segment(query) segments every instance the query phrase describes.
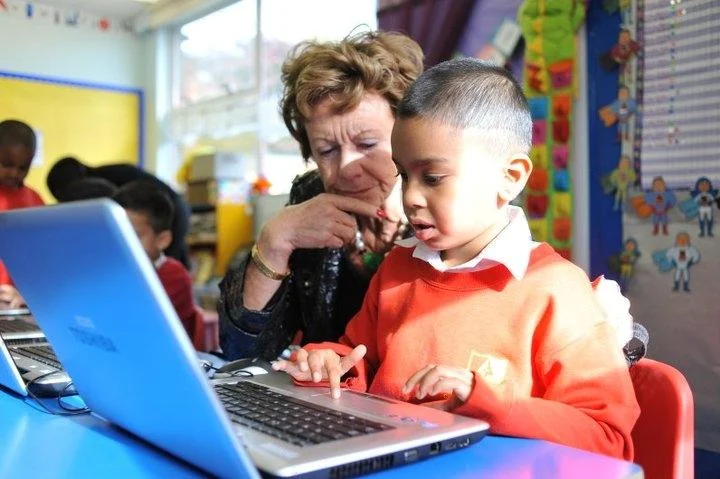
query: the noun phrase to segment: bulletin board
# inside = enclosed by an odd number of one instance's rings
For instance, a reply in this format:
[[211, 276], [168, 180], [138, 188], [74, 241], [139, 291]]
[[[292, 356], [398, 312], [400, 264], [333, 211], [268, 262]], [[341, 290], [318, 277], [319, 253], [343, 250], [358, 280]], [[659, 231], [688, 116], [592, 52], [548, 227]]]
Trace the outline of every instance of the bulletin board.
[[[618, 281], [631, 303], [631, 312], [636, 322], [643, 324], [650, 333], [648, 357], [675, 366], [685, 377], [693, 390], [695, 418], [695, 447], [720, 453], [720, 404], [717, 399], [720, 388], [720, 353], [716, 345], [720, 332], [720, 304], [717, 292], [717, 272], [720, 268], [720, 234], [713, 228], [719, 209], [720, 162], [716, 158], [720, 125], [717, 113], [720, 98], [717, 71], [720, 37], [718, 0], [633, 0], [613, 13], [606, 11], [605, 2], [589, 2], [587, 26], [588, 107], [590, 190], [591, 277], [604, 273]], [[603, 179], [616, 168], [622, 154], [634, 161], [636, 182], [627, 184], [627, 202], [619, 204], [604, 188]], [[622, 134], [618, 122], [607, 126], [599, 113], [619, 97], [619, 84], [626, 86], [637, 105], [624, 126], [629, 135]], [[637, 45], [634, 54], [612, 69], [605, 68], [606, 56], [618, 46], [625, 30]]]
[[720, 26], [717, 21], [720, 17], [720, 1], [672, 2], [657, 0], [646, 0], [638, 5], [637, 35], [643, 45], [642, 74], [638, 87], [642, 92], [643, 109], [640, 130], [637, 134], [641, 144], [640, 166], [639, 171], [643, 189], [651, 189], [654, 177], [662, 176], [668, 188], [693, 188], [698, 178], [705, 177], [715, 185], [720, 184], [720, 162], [717, 157], [720, 143]]
[[144, 131], [142, 90], [38, 77], [0, 71], [0, 120], [17, 119], [26, 122], [34, 128], [38, 136], [38, 151], [25, 183], [36, 190], [46, 202], [55, 202], [46, 185], [47, 173], [57, 159], [70, 155], [77, 157], [87, 164], [95, 166], [108, 163], [127, 162], [143, 166]]

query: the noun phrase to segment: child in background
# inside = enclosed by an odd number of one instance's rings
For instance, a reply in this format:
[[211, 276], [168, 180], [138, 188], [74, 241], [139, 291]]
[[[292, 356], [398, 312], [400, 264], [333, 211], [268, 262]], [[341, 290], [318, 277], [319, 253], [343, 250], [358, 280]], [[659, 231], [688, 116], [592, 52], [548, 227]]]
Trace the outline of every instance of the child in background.
[[[20, 120], [5, 120], [0, 123], [0, 211], [44, 205], [42, 198], [32, 189], [23, 184], [36, 151], [36, 135], [30, 126]], [[16, 289], [15, 289], [4, 265], [0, 261], [0, 303], [4, 303], [11, 308], [19, 307], [24, 305], [24, 301]]]
[[113, 163], [91, 166], [82, 162], [74, 157], [69, 156], [57, 160], [48, 173], [46, 181], [48, 188], [52, 194], [59, 202], [73, 201], [112, 195], [107, 191], [119, 188], [133, 181], [142, 180], [153, 184], [167, 195], [173, 204], [175, 214], [171, 230], [173, 239], [164, 252], [167, 256], [175, 258], [188, 267], [189, 261], [187, 245], [185, 241], [189, 226], [190, 209], [182, 195], [178, 193], [169, 185], [154, 175], [136, 165], [125, 163]]
[[630, 460], [634, 458], [631, 431], [640, 412], [630, 378], [612, 326], [594, 296], [586, 274], [546, 245], [533, 242], [522, 210], [509, 204], [522, 191], [533, 167], [527, 155], [531, 141], [531, 115], [521, 89], [507, 71], [474, 59], [456, 59], [435, 66], [420, 76], [397, 107], [391, 147], [401, 177], [404, 209], [416, 237], [398, 242], [374, 275], [360, 311], [349, 323], [339, 343], [308, 344], [289, 359], [275, 362], [274, 369], [288, 371], [296, 380], [316, 383], [328, 380], [334, 397], [339, 396], [341, 380], [349, 387], [401, 400], [426, 404], [488, 421], [494, 434], [538, 438]]
[[174, 208], [170, 198], [154, 183], [143, 180], [137, 180], [126, 184], [117, 190], [113, 199], [125, 209], [136, 233], [145, 251], [153, 263], [160, 279], [188, 335], [192, 338], [201, 313], [194, 303], [191, 277], [182, 264], [176, 259], [166, 256], [163, 252], [172, 241], [171, 226], [173, 222]]

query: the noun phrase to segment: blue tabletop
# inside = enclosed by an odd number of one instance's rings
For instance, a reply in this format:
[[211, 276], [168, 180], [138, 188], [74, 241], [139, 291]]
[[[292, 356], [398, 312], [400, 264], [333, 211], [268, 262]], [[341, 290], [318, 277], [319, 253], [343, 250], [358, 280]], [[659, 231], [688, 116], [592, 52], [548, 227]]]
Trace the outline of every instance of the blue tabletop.
[[[111, 426], [101, 419], [89, 414], [61, 417], [45, 413], [31, 400], [18, 397], [0, 389], [0, 478], [50, 477], [82, 477], [125, 478], [171, 477], [178, 478], [203, 476], [202, 472]], [[642, 479], [642, 470], [634, 464], [542, 441], [489, 436], [474, 446], [410, 465], [393, 469], [371, 476], [379, 478], [413, 478], [424, 477], [469, 478], [544, 478], [561, 479], [565, 478]], [[55, 401], [45, 403], [50, 407], [56, 407]]]

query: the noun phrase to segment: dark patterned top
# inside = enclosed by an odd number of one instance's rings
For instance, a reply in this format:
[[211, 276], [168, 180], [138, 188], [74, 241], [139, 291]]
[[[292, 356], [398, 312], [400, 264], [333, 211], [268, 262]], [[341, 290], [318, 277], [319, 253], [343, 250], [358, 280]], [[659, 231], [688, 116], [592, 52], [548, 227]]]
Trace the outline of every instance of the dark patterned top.
[[[290, 275], [283, 283], [264, 309], [260, 311], [247, 310], [243, 305], [243, 287], [245, 270], [249, 260], [249, 255], [237, 266], [230, 269], [220, 284], [221, 294], [218, 309], [220, 320], [220, 343], [226, 358], [231, 360], [243, 357], [261, 357], [269, 360], [274, 359], [290, 344], [299, 330], [303, 332], [303, 344], [311, 342], [336, 341], [342, 334], [347, 323], [359, 309], [369, 284], [369, 278], [354, 267], [341, 249], [297, 249], [290, 257]], [[294, 180], [290, 193], [289, 204], [299, 204], [323, 192], [324, 188], [317, 171], [310, 171]]]

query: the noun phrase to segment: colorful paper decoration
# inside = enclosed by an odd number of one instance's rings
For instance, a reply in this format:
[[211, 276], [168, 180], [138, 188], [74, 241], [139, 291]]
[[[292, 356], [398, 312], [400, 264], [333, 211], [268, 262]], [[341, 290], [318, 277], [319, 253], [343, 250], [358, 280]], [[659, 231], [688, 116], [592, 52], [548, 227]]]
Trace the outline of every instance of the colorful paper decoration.
[[628, 69], [629, 65], [629, 61], [636, 53], [640, 51], [640, 44], [632, 39], [630, 31], [626, 28], [622, 28], [619, 33], [617, 43], [605, 54], [600, 59], [600, 63], [603, 68], [608, 71], [613, 70], [619, 66], [620, 68], [620, 75], [624, 76]]
[[105, 32], [114, 32], [128, 34], [133, 34], [134, 30], [130, 21], [124, 21], [120, 19], [113, 19], [106, 16], [102, 16], [70, 7], [57, 7], [37, 1], [19, 0], [0, 0], [0, 15], [22, 18], [28, 21], [44, 22], [48, 24], [68, 27], [93, 29]]
[[605, 192], [608, 194], [614, 194], [614, 209], [617, 210], [623, 208], [627, 200], [628, 190], [636, 182], [636, 174], [631, 160], [629, 156], [623, 155], [618, 162], [617, 166], [608, 176], [605, 182]]
[[528, 193], [524, 199], [524, 206], [531, 222], [531, 231], [537, 241], [547, 241], [558, 251], [569, 258], [572, 247], [572, 184], [569, 167], [571, 162], [570, 155], [572, 104], [575, 92], [575, 78], [574, 71], [576, 64], [575, 35], [585, 16], [585, 6], [583, 2], [535, 0], [524, 0], [518, 11], [518, 20], [525, 38], [524, 87], [533, 118], [533, 146], [529, 154], [535, 168], [527, 184]]
[[641, 255], [638, 243], [636, 239], [631, 237], [625, 240], [623, 244], [623, 248], [621, 252], [612, 256], [609, 262], [609, 266], [611, 270], [619, 274], [619, 284], [622, 292], [625, 293], [629, 286], [630, 281], [633, 275], [636, 264]]
[[673, 191], [667, 189], [667, 186], [662, 176], [658, 176], [653, 179], [651, 190], [645, 193], [644, 198], [647, 205], [650, 209], [652, 218], [653, 230], [652, 234], [657, 236], [662, 225], [662, 235], [668, 235], [669, 211], [676, 205], [677, 201], [676, 197]]
[[552, 99], [552, 109], [553, 115], [557, 118], [565, 118], [569, 117], [571, 110], [571, 96], [568, 94], [556, 94]]
[[553, 167], [556, 169], [565, 169], [568, 167], [569, 151], [568, 146], [560, 144], [561, 145], [554, 145], [552, 151], [552, 155]]
[[553, 186], [556, 192], [566, 192], [570, 190], [570, 180], [569, 171], [566, 169], [555, 169], [553, 176]]
[[714, 188], [711, 181], [708, 177], [702, 176], [696, 181], [694, 189], [691, 192], [690, 200], [694, 206], [695, 215], [691, 216], [685, 215], [691, 218], [697, 217], [700, 230], [698, 237], [702, 237], [706, 236], [713, 237], [714, 213], [714, 208], [716, 204], [720, 209], [720, 198], [718, 190]]
[[681, 287], [684, 292], [690, 292], [690, 268], [700, 262], [701, 256], [699, 251], [696, 247], [692, 245], [690, 236], [686, 231], [682, 231], [676, 234], [674, 245], [664, 250], [655, 251], [652, 256], [653, 261], [661, 272], [669, 272], [674, 270], [672, 291], [677, 292]]
[[544, 193], [540, 194], [528, 194], [526, 197], [526, 204], [525, 204], [528, 217], [535, 219], [542, 218], [546, 216], [549, 204], [549, 198], [547, 194]]
[[536, 241], [542, 242], [546, 242], [550, 240], [547, 233], [548, 229], [548, 224], [545, 218], [538, 219], [534, 219], [530, 218], [528, 222], [532, 237]]
[[544, 145], [540, 145], [531, 147], [529, 156], [533, 164], [534, 168], [539, 168], [544, 169], [548, 167], [548, 153], [547, 149]]
[[569, 217], [558, 217], [553, 220], [553, 236], [556, 240], [565, 242], [569, 240], [571, 235], [571, 221]]
[[533, 98], [529, 98], [528, 101], [532, 117], [532, 118], [537, 119], [545, 119], [548, 115], [548, 99], [545, 97], [537, 97]]
[[630, 97], [630, 91], [628, 87], [624, 85], [620, 85], [618, 89], [618, 94], [617, 99], [610, 104], [600, 110], [599, 114], [606, 126], [611, 126], [617, 123], [618, 132], [617, 137], [618, 141], [629, 141], [629, 120], [634, 115], [637, 110], [637, 104], [635, 100]]
[[540, 145], [545, 143], [547, 135], [547, 121], [543, 119], [534, 119], [532, 126], [532, 145]]

